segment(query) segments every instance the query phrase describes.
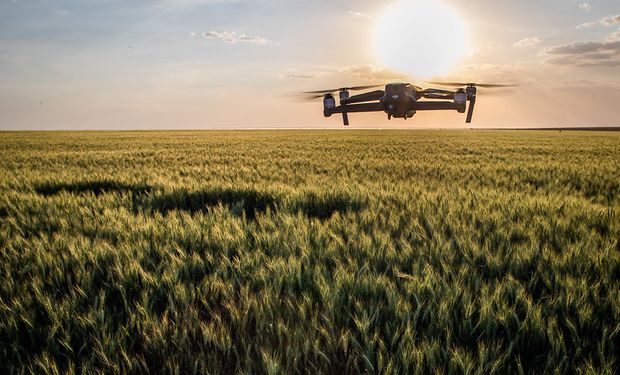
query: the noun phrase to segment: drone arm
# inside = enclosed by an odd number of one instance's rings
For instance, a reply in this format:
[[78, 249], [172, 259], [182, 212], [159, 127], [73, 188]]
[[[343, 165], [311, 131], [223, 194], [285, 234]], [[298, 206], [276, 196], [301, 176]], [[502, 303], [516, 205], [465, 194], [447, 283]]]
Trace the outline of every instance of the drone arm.
[[330, 114], [343, 113], [369, 112], [374, 112], [381, 111], [381, 112], [385, 110], [382, 103], [376, 102], [378, 103], [368, 103], [348, 105], [342, 105], [328, 110]]
[[432, 110], [455, 110], [461, 112], [465, 112], [464, 104], [455, 103], [450, 101], [419, 101], [415, 103], [415, 110], [419, 111]]
[[454, 99], [455, 93], [454, 91], [445, 90], [439, 89], [428, 89], [417, 92], [417, 97], [418, 99], [422, 98], [429, 99], [452, 100]]
[[365, 102], [378, 100], [382, 99], [385, 95], [385, 92], [382, 90], [377, 90], [375, 91], [361, 94], [355, 95], [344, 101], [342, 101], [342, 104], [349, 104]]
[[384, 111], [383, 103], [378, 102], [376, 103], [368, 103], [348, 105], [342, 105], [337, 107], [331, 108], [326, 108], [324, 111], [325, 116], [330, 116], [333, 114], [339, 113], [342, 114], [343, 122], [345, 126], [349, 125], [348, 113], [367, 112]]
[[428, 99], [449, 100], [455, 99], [454, 98], [454, 94], [425, 94], [424, 93], [423, 98]]

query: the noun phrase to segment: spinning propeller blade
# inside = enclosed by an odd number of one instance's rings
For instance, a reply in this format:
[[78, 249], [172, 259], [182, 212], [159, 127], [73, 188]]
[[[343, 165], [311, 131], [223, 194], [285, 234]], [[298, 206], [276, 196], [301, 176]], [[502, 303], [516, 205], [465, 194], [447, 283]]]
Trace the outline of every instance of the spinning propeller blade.
[[365, 90], [377, 87], [384, 86], [382, 85], [368, 85], [364, 86], [361, 86], [345, 87], [333, 89], [329, 89], [321, 90], [314, 91], [304, 92], [304, 94], [322, 94], [317, 97], [320, 97], [326, 94], [347, 90], [348, 91], [356, 91]]
[[[319, 90], [315, 91], [302, 92], [301, 95], [307, 95], [303, 99], [307, 101], [313, 101], [320, 98], [324, 97], [329, 94], [344, 91], [356, 91], [365, 90], [377, 87], [382, 87], [382, 84], [375, 84], [377, 85], [354, 86], [350, 87], [346, 87], [334, 89]], [[368, 100], [374, 100], [373, 98]]]
[[303, 97], [302, 99], [306, 101], [313, 101], [320, 98], [324, 97], [327, 94], [321, 94], [319, 95], [311, 95]]
[[504, 84], [486, 84], [474, 83], [452, 82], [428, 82], [431, 84], [440, 85], [442, 86], [461, 87], [473, 86], [483, 88], [500, 88], [517, 87], [520, 85]]

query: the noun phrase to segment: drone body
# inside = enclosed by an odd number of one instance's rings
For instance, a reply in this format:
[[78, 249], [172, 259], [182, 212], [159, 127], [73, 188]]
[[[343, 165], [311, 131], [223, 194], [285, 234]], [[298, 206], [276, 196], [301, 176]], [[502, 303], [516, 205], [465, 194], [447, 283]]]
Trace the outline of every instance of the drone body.
[[[468, 83], [433, 83], [440, 85], [462, 87], [454, 91], [439, 89], [425, 89], [409, 83], [392, 83], [385, 85], [384, 90], [378, 90], [351, 96], [349, 91], [370, 89], [377, 86], [363, 86], [308, 92], [306, 94], [313, 94], [312, 99], [323, 97], [324, 116], [329, 117], [335, 114], [342, 114], [344, 125], [349, 125], [348, 113], [365, 112], [386, 112], [388, 119], [395, 118], [407, 119], [414, 116], [417, 111], [442, 110], [452, 110], [461, 113], [467, 112], [466, 122], [471, 123], [477, 95], [477, 87], [495, 88], [502, 87], [512, 87], [512, 85], [496, 85]], [[338, 92], [339, 105], [336, 105], [335, 92]]]

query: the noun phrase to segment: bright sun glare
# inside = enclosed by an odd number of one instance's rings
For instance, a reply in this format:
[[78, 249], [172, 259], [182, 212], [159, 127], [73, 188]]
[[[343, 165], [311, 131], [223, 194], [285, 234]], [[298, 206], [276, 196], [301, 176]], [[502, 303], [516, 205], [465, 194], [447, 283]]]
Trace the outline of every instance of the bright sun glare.
[[377, 24], [375, 35], [375, 51], [380, 62], [386, 67], [411, 76], [418, 79], [427, 79], [442, 74], [449, 73], [466, 54], [468, 49], [468, 41], [467, 28], [463, 19], [454, 9], [439, 0], [401, 0], [389, 5]]

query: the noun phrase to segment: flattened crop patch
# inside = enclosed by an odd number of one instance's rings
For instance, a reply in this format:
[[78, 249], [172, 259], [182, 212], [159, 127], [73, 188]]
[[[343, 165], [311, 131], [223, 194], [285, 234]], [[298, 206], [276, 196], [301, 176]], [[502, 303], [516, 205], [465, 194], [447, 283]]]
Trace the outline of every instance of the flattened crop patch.
[[35, 191], [39, 194], [46, 196], [51, 196], [59, 194], [62, 192], [68, 192], [74, 194], [93, 194], [97, 196], [107, 193], [119, 193], [130, 194], [136, 196], [141, 195], [145, 195], [153, 191], [153, 187], [146, 184], [133, 184], [120, 182], [112, 180], [96, 180], [94, 181], [82, 181], [71, 183], [48, 182], [35, 186]]
[[294, 199], [291, 203], [291, 210], [294, 212], [300, 212], [309, 217], [324, 220], [330, 219], [336, 213], [344, 214], [348, 212], [357, 212], [363, 209], [366, 204], [361, 198], [345, 193], [325, 193], [319, 194], [312, 192], [307, 192]]
[[348, 212], [358, 212], [366, 206], [365, 202], [358, 197], [343, 193], [324, 193], [306, 192], [287, 197], [283, 195], [249, 188], [243, 189], [210, 188], [197, 191], [177, 190], [161, 195], [154, 196], [145, 204], [145, 208], [165, 214], [172, 211], [184, 211], [192, 213], [207, 212], [210, 207], [225, 206], [236, 215], [251, 220], [255, 220], [257, 215], [268, 211], [275, 212], [281, 210], [292, 214], [301, 213], [309, 218], [315, 218], [321, 220], [327, 220], [337, 213], [344, 214]]
[[197, 191], [178, 190], [159, 196], [153, 197], [150, 203], [150, 208], [165, 214], [171, 211], [185, 211], [193, 213], [204, 211], [211, 207], [216, 207], [220, 205], [228, 207], [231, 211], [239, 216], [244, 216], [249, 219], [255, 219], [257, 213], [264, 213], [269, 209], [273, 211], [277, 211], [280, 201], [279, 197], [266, 192], [250, 189], [225, 189], [216, 188]]

